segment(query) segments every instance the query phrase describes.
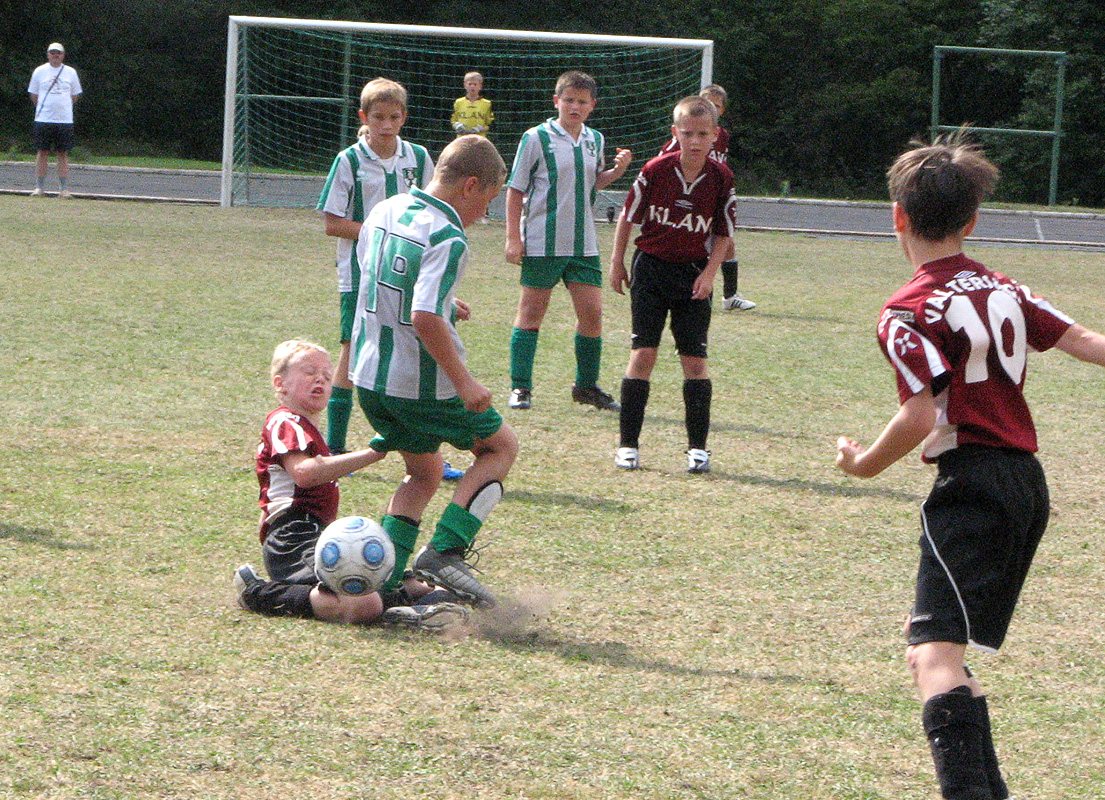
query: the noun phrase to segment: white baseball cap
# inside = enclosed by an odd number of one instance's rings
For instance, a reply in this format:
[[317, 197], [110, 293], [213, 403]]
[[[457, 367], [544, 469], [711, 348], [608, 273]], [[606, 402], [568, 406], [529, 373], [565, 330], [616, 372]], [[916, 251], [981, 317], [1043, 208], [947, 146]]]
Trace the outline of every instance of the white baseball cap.
[[55, 42], [48, 45], [47, 52], [59, 52], [63, 54], [65, 53], [65, 49], [62, 44]]

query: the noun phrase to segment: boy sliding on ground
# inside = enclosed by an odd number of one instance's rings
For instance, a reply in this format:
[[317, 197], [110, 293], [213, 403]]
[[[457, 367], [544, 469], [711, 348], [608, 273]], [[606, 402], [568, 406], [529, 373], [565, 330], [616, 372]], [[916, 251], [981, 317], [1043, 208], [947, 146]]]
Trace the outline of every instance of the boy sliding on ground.
[[841, 470], [860, 477], [873, 477], [921, 444], [923, 460], [937, 464], [939, 476], [922, 508], [921, 554], [914, 602], [907, 628], [907, 661], [924, 706], [922, 716], [943, 797], [958, 800], [1006, 800], [1009, 796], [994, 749], [987, 704], [981, 685], [965, 665], [967, 644], [993, 653], [1001, 646], [1030, 565], [1049, 518], [1049, 499], [1045, 477], [1036, 457], [1036, 431], [1023, 393], [1028, 353], [1055, 347], [1081, 360], [1105, 366], [1105, 337], [1077, 324], [1021, 284], [965, 256], [961, 246], [976, 224], [978, 207], [998, 178], [998, 169], [975, 148], [955, 137], [927, 147], [919, 144], [898, 158], [888, 173], [895, 229], [906, 257], [916, 271], [912, 279], [886, 302], [878, 326], [878, 339], [897, 376], [900, 408], [870, 448], [840, 436], [836, 461]]
[[[711, 462], [706, 448], [713, 388], [707, 370], [707, 343], [714, 278], [725, 255], [730, 252], [737, 213], [732, 174], [725, 165], [709, 156], [718, 131], [715, 106], [699, 96], [681, 100], [674, 109], [672, 132], [679, 145], [678, 151], [649, 160], [641, 171], [628, 194], [616, 227], [610, 274], [610, 286], [619, 294], [630, 288], [633, 338], [630, 360], [621, 385], [620, 442], [614, 464], [625, 469], [639, 468], [639, 437], [650, 392], [650, 380], [668, 313], [684, 376], [685, 422], [688, 440], [687, 471], [694, 473], [709, 472]], [[641, 225], [630, 281], [624, 263], [627, 244], [634, 225]]]
[[[569, 71], [558, 77], [553, 100], [558, 116], [526, 131], [519, 144], [508, 183], [506, 203], [506, 261], [521, 266], [521, 293], [510, 346], [512, 389], [508, 406], [526, 410], [532, 407], [532, 374], [540, 329], [554, 287], [562, 280], [570, 294], [577, 321], [575, 337], [576, 378], [571, 395], [576, 402], [616, 411], [619, 405], [598, 386], [602, 345], [602, 272], [598, 252], [596, 228], [592, 210], [596, 192], [623, 175], [633, 156], [630, 150], [618, 148], [613, 167], [605, 169], [604, 136], [584, 124], [596, 105], [597, 83], [583, 72]], [[525, 208], [525, 224], [523, 232], [523, 204]]]
[[455, 327], [457, 308], [467, 316], [467, 306], [456, 303], [455, 292], [469, 259], [464, 228], [481, 218], [502, 186], [506, 166], [491, 141], [473, 134], [456, 138], [441, 153], [434, 179], [424, 191], [416, 189], [380, 203], [362, 227], [356, 251], [362, 268], [353, 337], [353, 378], [360, 406], [378, 434], [370, 445], [379, 452], [399, 451], [408, 472], [391, 499], [382, 524], [396, 547], [396, 572], [388, 589], [396, 582], [413, 551], [424, 510], [438, 488], [442, 475], [441, 442], [473, 452], [476, 460], [461, 479], [428, 544], [414, 560], [415, 576], [444, 588], [477, 606], [493, 606], [496, 598], [477, 580], [463, 559], [487, 516], [503, 494], [502, 484], [519, 450], [516, 436], [491, 405], [491, 393], [472, 376], [465, 364], [465, 351]]

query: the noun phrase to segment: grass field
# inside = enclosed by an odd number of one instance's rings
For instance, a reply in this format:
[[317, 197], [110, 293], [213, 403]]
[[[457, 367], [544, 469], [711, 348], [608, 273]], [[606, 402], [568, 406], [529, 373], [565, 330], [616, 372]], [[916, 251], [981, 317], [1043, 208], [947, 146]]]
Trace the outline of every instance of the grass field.
[[[835, 437], [843, 432], [869, 442], [896, 406], [892, 374], [875, 347], [873, 325], [882, 302], [909, 274], [894, 244], [747, 233], [739, 238], [744, 293], [761, 304], [754, 312], [714, 316], [710, 365], [715, 385], [712, 474], [686, 475], [677, 359], [665, 343], [642, 439], [643, 471], [629, 475], [615, 469], [616, 417], [570, 403], [572, 313], [560, 291], [540, 340], [533, 411], [506, 409], [508, 344], [517, 272], [502, 261], [502, 227], [475, 226], [473, 263], [462, 292], [476, 314], [462, 329], [473, 370], [492, 390], [523, 445], [505, 497], [481, 536], [487, 584], [541, 612], [534, 621], [452, 640], [249, 615], [234, 606], [230, 574], [241, 561], [259, 562], [252, 456], [260, 423], [272, 404], [266, 369], [274, 343], [297, 334], [335, 345], [337, 307], [330, 244], [313, 213], [84, 202], [64, 205], [0, 196], [0, 272], [6, 357], [0, 372], [0, 423], [10, 439], [1, 456], [0, 796], [16, 798], [439, 798], [443, 800], [662, 800], [935, 798], [932, 770], [902, 658], [900, 623], [911, 598], [918, 510], [933, 473], [913, 456], [870, 483], [847, 478], [833, 469]], [[1105, 373], [1056, 353], [1035, 356], [1029, 385], [1052, 487], [1054, 517], [1003, 654], [975, 657], [973, 665], [989, 688], [1000, 754], [1018, 799], [1100, 798], [1105, 792], [1102, 535], [1105, 530]], [[985, 248], [982, 258], [1020, 278], [1091, 328], [1105, 327], [1101, 288], [1105, 255], [1050, 250]], [[401, 472], [391, 459], [342, 481], [344, 512], [378, 515]], [[604, 385], [615, 390], [628, 352], [628, 301], [608, 292]], [[355, 418], [350, 442], [367, 442], [367, 424]], [[434, 522], [447, 497], [443, 489], [426, 517]]]

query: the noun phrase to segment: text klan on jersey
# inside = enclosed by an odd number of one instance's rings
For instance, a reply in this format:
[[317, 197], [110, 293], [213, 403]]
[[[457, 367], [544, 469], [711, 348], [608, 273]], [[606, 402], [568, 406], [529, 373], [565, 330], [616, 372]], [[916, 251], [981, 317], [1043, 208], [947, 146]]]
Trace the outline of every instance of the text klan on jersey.
[[[692, 233], [710, 234], [713, 223], [713, 217], [688, 212], [683, 214], [681, 218], [677, 220], [672, 219], [673, 215], [671, 209], [667, 207], [660, 207], [650, 204], [648, 208], [648, 220], [660, 225], [673, 228], [686, 230]], [[675, 206], [683, 208], [691, 208], [691, 202], [684, 200], [677, 200]]]

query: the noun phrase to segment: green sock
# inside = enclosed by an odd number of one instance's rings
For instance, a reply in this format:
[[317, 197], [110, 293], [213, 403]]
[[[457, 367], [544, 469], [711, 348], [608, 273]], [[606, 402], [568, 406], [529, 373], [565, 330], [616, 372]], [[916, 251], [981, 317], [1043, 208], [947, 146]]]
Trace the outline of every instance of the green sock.
[[385, 514], [380, 524], [388, 534], [393, 544], [395, 552], [395, 565], [391, 576], [385, 585], [384, 591], [393, 590], [399, 587], [416, 542], [419, 530], [418, 525], [408, 520]]
[[482, 525], [481, 520], [454, 502], [450, 502], [444, 510], [438, 523], [431, 541], [431, 546], [440, 553], [452, 549], [460, 549], [466, 551], [474, 540]]
[[576, 385], [582, 389], [588, 389], [596, 386], [599, 377], [602, 348], [602, 337], [588, 337], [577, 333], [575, 335], [576, 375]]
[[510, 345], [510, 360], [512, 388], [521, 388], [532, 389], [532, 375], [538, 341], [539, 330], [513, 328]]
[[353, 404], [352, 397], [352, 389], [334, 387], [327, 408], [327, 444], [332, 453], [342, 452], [346, 450], [347, 433]]

